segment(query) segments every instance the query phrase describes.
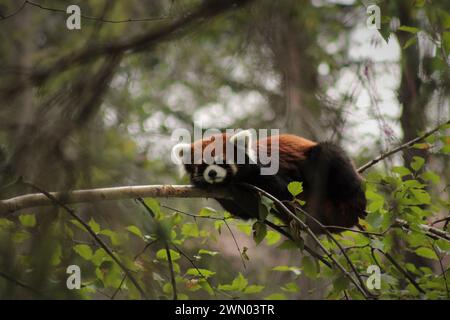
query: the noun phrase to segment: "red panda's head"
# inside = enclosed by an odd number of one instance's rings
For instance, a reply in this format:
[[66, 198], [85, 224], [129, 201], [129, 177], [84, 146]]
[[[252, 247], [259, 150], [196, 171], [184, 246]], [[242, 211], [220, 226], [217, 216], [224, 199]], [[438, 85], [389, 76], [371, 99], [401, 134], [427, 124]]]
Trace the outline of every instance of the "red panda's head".
[[243, 179], [251, 174], [259, 174], [259, 169], [253, 156], [253, 150], [251, 135], [248, 131], [242, 131], [232, 135], [224, 133], [214, 135], [197, 141], [191, 144], [180, 143], [175, 146], [172, 151], [175, 158], [179, 159], [193, 184], [199, 186], [204, 186], [216, 184], [224, 185], [233, 182], [243, 181]]

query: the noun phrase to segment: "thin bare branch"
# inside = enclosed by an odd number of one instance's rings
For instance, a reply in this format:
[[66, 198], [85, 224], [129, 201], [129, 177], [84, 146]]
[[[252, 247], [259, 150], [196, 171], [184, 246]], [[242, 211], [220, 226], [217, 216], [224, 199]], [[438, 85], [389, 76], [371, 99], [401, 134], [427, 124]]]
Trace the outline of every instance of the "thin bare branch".
[[441, 129], [444, 126], [450, 124], [450, 120], [446, 122], [429, 131], [428, 131], [422, 135], [403, 144], [399, 146], [380, 155], [379, 156], [360, 167], [357, 171], [360, 173], [364, 172], [366, 170], [374, 165], [380, 161], [390, 156], [411, 146], [425, 139]]
[[[185, 30], [196, 23], [202, 23], [232, 9], [239, 8], [252, 0], [216, 0], [214, 1], [206, 1], [188, 14], [175, 19], [159, 28], [150, 31], [141, 35], [124, 39], [116, 39], [112, 40], [107, 44], [93, 46], [79, 50], [78, 52], [72, 52], [61, 57], [49, 67], [32, 70], [29, 79], [32, 84], [37, 85], [41, 85], [51, 77], [60, 73], [74, 66], [89, 63], [100, 57], [113, 55], [120, 53], [135, 53], [144, 51], [161, 42], [167, 40], [175, 34]], [[22, 89], [23, 84], [15, 84], [3, 90], [7, 96], [13, 95]]]
[[333, 255], [322, 243], [317, 237], [315, 233], [310, 229], [306, 223], [299, 218], [285, 206], [285, 204], [269, 193], [262, 189], [252, 185], [244, 183], [242, 185], [260, 193], [276, 203], [277, 203], [280, 208], [281, 209], [301, 226], [321, 249], [333, 262], [340, 270], [355, 286], [358, 290], [362, 294], [364, 298], [368, 299], [370, 297], [367, 293], [365, 287], [361, 287], [360, 283], [351, 276], [351, 275], [345, 268]]
[[11, 276], [1, 271], [0, 272], [0, 277], [1, 277], [10, 282], [18, 286], [26, 289], [34, 294], [39, 297], [42, 298], [49, 299], [45, 295], [36, 289], [26, 284], [19, 280], [18, 280]]
[[[176, 18], [174, 16], [166, 15], [154, 17], [138, 18], [132, 18], [113, 20], [115, 19], [109, 19], [102, 17], [98, 17], [80, 14], [80, 18], [82, 19], [100, 22], [103, 23], [117, 24], [133, 22], [151, 22], [172, 19]], [[20, 6], [20, 7], [10, 14], [2, 16], [0, 16], [0, 22], [6, 20], [15, 16], [21, 12], [24, 8], [28, 6], [43, 10], [44, 11], [48, 11], [56, 13], [61, 14], [67, 15], [67, 9], [54, 8], [50, 7], [34, 2], [26, 0]]]
[[53, 202], [56, 205], [64, 209], [71, 216], [81, 224], [93, 238], [105, 251], [122, 270], [127, 276], [136, 288], [140, 293], [144, 299], [147, 299], [147, 296], [145, 292], [131, 273], [106, 244], [91, 228], [83, 219], [81, 219], [75, 211], [67, 206], [56, 198], [50, 193], [29, 182], [21, 182], [30, 187], [40, 192]]
[[[164, 237], [162, 240], [164, 244], [164, 247], [166, 252], [168, 263], [169, 268], [172, 287], [173, 296], [173, 300], [177, 300], [178, 298], [177, 291], [176, 282], [172, 258], [169, 246], [169, 241]], [[145, 208], [147, 213], [152, 217], [155, 222], [157, 222], [155, 214], [152, 209], [148, 206], [142, 198], [137, 198], [137, 201]]]

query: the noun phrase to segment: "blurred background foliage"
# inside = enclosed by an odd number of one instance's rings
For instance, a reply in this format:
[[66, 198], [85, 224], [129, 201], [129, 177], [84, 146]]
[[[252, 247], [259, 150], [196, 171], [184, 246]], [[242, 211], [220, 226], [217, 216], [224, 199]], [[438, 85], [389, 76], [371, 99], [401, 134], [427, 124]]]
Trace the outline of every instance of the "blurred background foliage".
[[[0, 0], [0, 198], [36, 191], [16, 181], [19, 176], [49, 191], [124, 185], [189, 183], [170, 160], [171, 134], [175, 128], [193, 129], [193, 123], [208, 128], [272, 128], [318, 140], [332, 140], [350, 151], [357, 167], [388, 149], [410, 140], [427, 129], [449, 120], [450, 4], [444, 1], [328, 1], [324, 0], [240, 1], [155, 0], [151, 1], [30, 1]], [[252, 238], [252, 224], [232, 219], [211, 200], [177, 199], [145, 200], [155, 214], [154, 220], [140, 203], [133, 200], [96, 203], [73, 206], [94, 232], [108, 244], [134, 276], [149, 298], [172, 298], [174, 294], [164, 243], [170, 246], [178, 298], [231, 298], [332, 299], [361, 298], [361, 294], [337, 270], [331, 270], [301, 252], [276, 232], [270, 231], [259, 245]], [[362, 275], [372, 263], [382, 266], [382, 289], [374, 292], [382, 298], [449, 298], [448, 240], [427, 238], [418, 226], [448, 217], [449, 142], [447, 126], [426, 141], [383, 161], [366, 174], [369, 217], [364, 225], [373, 232], [387, 232], [379, 239], [370, 239], [360, 234], [345, 231], [339, 238]], [[143, 299], [142, 294], [111, 258], [64, 209], [53, 207], [25, 210], [0, 218], [0, 298], [39, 298]], [[148, 45], [130, 47], [126, 50], [113, 50], [117, 45], [157, 31], [197, 11], [200, 6], [211, 6], [188, 24]], [[82, 290], [68, 290], [66, 268], [73, 263], [82, 267]], [[81, 7], [81, 30], [67, 30], [65, 8], [73, 3]], [[381, 31], [366, 28], [367, 6], [375, 3], [381, 7]], [[391, 253], [425, 292], [421, 292], [380, 251]], [[389, 228], [395, 217], [403, 218], [411, 225], [409, 230]], [[323, 238], [326, 247], [337, 251], [336, 245]], [[433, 225], [446, 230], [448, 219]], [[89, 58], [75, 60], [80, 51]], [[345, 266], [349, 266], [342, 255], [336, 254]]]

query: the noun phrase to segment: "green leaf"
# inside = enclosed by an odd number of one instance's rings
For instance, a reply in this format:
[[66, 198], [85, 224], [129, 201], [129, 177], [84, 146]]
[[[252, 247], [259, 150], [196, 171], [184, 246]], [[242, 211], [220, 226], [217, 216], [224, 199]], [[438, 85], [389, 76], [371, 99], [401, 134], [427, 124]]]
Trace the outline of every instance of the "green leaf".
[[402, 166], [395, 166], [397, 167], [393, 167], [391, 171], [400, 175], [401, 177], [406, 175], [410, 175], [411, 173], [412, 172], [408, 169]]
[[377, 249], [381, 250], [382, 252], [384, 249], [384, 244], [381, 240], [377, 239], [372, 239], [371, 242], [371, 247]]
[[367, 211], [372, 213], [375, 212], [376, 212], [383, 208], [384, 204], [384, 199], [382, 200], [377, 200], [370, 203], [367, 207]]
[[277, 266], [272, 268], [273, 271], [286, 272], [291, 272], [295, 274], [297, 276], [301, 274], [301, 268], [293, 266], [287, 266], [283, 265], [281, 266]]
[[50, 260], [51, 265], [53, 266], [57, 266], [61, 262], [62, 252], [62, 248], [60, 244], [57, 244], [55, 249], [53, 252], [52, 256]]
[[[168, 261], [167, 253], [165, 249], [160, 249], [156, 254], [156, 258], [160, 260]], [[180, 258], [180, 254], [177, 252], [171, 249], [169, 249], [172, 261], [174, 261]]]
[[262, 222], [260, 221], [256, 221], [253, 225], [252, 229], [253, 231], [253, 238], [256, 243], [257, 244], [261, 243], [264, 238], [265, 238], [267, 233], [267, 229], [266, 225]]
[[450, 145], [447, 145], [443, 147], [440, 151], [441, 152], [445, 154], [450, 154]]
[[426, 0], [415, 0], [414, 2], [414, 6], [418, 8], [422, 8], [425, 4]]
[[285, 300], [287, 299], [285, 295], [282, 293], [274, 293], [268, 296], [264, 297], [264, 300]]
[[11, 221], [5, 218], [0, 218], [0, 227], [5, 229], [9, 229], [13, 227], [14, 226], [14, 222]]
[[100, 226], [92, 217], [88, 223], [89, 226], [92, 230], [93, 231], [97, 234], [97, 232], [98, 234], [101, 230]]
[[19, 220], [22, 225], [26, 227], [34, 227], [36, 224], [36, 219], [34, 214], [24, 214], [19, 216]]
[[138, 227], [134, 225], [129, 225], [131, 226], [126, 227], [126, 231], [127, 230], [133, 234], [139, 237], [139, 238], [143, 238], [143, 235], [141, 231]]
[[449, 253], [450, 251], [450, 244], [449, 242], [445, 240], [440, 239], [434, 242], [436, 243], [436, 244], [441, 251], [445, 253]]
[[417, 41], [417, 36], [411, 36], [413, 37], [409, 38], [403, 46], [402, 49], [404, 49], [404, 50], [415, 44]]
[[397, 285], [398, 283], [398, 279], [386, 273], [382, 273], [384, 274], [381, 274], [381, 282], [382, 284]]
[[296, 283], [292, 282], [290, 282], [285, 285], [286, 286], [281, 287], [281, 291], [282, 290], [286, 292], [289, 292], [294, 293], [299, 291], [299, 289]]
[[15, 232], [12, 236], [12, 241], [16, 243], [21, 243], [30, 238], [30, 233], [25, 231], [17, 231], [19, 232]]
[[127, 242], [128, 240], [128, 235], [125, 233], [118, 233], [108, 229], [104, 229], [99, 232], [99, 234], [100, 234], [108, 236], [110, 238], [111, 242], [114, 246], [117, 246]]
[[214, 256], [218, 254], [220, 253], [216, 251], [212, 251], [204, 249], [200, 249], [198, 252], [199, 255], [207, 255]]
[[182, 235], [183, 235], [187, 237], [197, 237], [199, 236], [199, 232], [198, 225], [195, 223], [184, 223], [182, 227]]
[[340, 292], [347, 289], [349, 284], [349, 281], [347, 277], [342, 275], [339, 275], [333, 282], [333, 286], [336, 291]]
[[288, 240], [286, 240], [282, 242], [277, 248], [284, 250], [289, 250], [298, 249], [298, 243], [297, 245], [294, 241]]
[[421, 30], [415, 27], [407, 26], [403, 25], [398, 28], [398, 30], [399, 30], [415, 34], [416, 33], [420, 31]]
[[316, 278], [319, 271], [319, 265], [314, 261], [312, 257], [308, 256], [304, 256], [302, 259], [302, 268], [306, 276], [310, 277], [311, 278]]
[[266, 238], [265, 238], [268, 245], [273, 245], [277, 243], [281, 238], [281, 237], [280, 233], [270, 230], [267, 232]]
[[429, 181], [435, 184], [438, 184], [440, 181], [440, 177], [435, 173], [431, 171], [427, 171], [423, 173], [422, 172], [421, 176], [424, 180]]
[[234, 288], [238, 288], [235, 290], [239, 290], [240, 291], [244, 289], [248, 285], [248, 281], [240, 272], [237, 277], [233, 280], [232, 285]]
[[90, 259], [95, 266], [99, 266], [105, 261], [112, 261], [112, 259], [103, 248], [98, 248], [94, 253], [91, 259]]
[[214, 222], [214, 227], [218, 232], [220, 235], [221, 233], [222, 224], [223, 226], [225, 222], [222, 220], [217, 220], [215, 221]]
[[247, 286], [248, 285], [248, 281], [240, 272], [237, 277], [232, 281], [231, 286], [230, 284], [220, 285], [218, 287], [219, 290], [230, 291], [240, 291], [244, 290]]
[[73, 248], [74, 251], [80, 255], [84, 259], [89, 261], [93, 257], [93, 253], [91, 247], [85, 244], [78, 244], [80, 245], [75, 245]]
[[155, 215], [156, 218], [159, 218], [161, 215], [161, 211], [160, 206], [158, 201], [152, 198], [146, 198], [145, 200], [144, 198], [144, 203], [148, 206]]
[[218, 212], [214, 209], [207, 207], [205, 207], [201, 209], [198, 215], [204, 217], [210, 217], [217, 213]]
[[240, 231], [244, 232], [247, 236], [250, 236], [252, 232], [252, 226], [250, 224], [246, 223], [239, 223], [238, 225], [237, 223], [237, 227]]
[[416, 171], [420, 170], [424, 164], [425, 163], [425, 159], [421, 157], [415, 156], [414, 155], [413, 160], [411, 163], [411, 168], [415, 170]]
[[258, 207], [258, 220], [260, 221], [264, 221], [267, 217], [269, 214], [269, 212], [270, 208], [269, 208], [260, 201]]
[[246, 287], [243, 292], [246, 294], [252, 294], [261, 292], [265, 287], [266, 286], [260, 285], [250, 285]]
[[303, 189], [302, 182], [299, 182], [295, 181], [288, 184], [288, 190], [291, 194], [294, 198], [295, 197], [299, 194], [303, 192]]
[[429, 194], [425, 190], [417, 189], [411, 189], [411, 191], [416, 199], [422, 204], [430, 204], [431, 202], [431, 198]]
[[378, 213], [370, 212], [367, 216], [365, 220], [369, 223], [369, 225], [376, 229], [380, 227], [383, 221], [383, 217], [382, 215]]
[[197, 276], [201, 277], [208, 278], [216, 274], [217, 273], [206, 269], [199, 268], [198, 270], [195, 268], [191, 268], [186, 271], [187, 276], [188, 275]]
[[381, 195], [377, 193], [373, 190], [367, 190], [366, 193], [366, 198], [373, 201], [384, 201], [384, 197]]
[[433, 250], [429, 248], [422, 247], [417, 249], [416, 248], [415, 253], [418, 255], [422, 257], [435, 260], [439, 260], [436, 254]]

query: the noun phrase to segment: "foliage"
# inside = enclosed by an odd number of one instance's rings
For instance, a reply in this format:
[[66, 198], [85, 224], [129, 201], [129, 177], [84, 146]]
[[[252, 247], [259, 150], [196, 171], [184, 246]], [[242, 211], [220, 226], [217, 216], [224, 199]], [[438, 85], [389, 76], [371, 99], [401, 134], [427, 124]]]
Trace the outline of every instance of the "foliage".
[[[167, 42], [162, 42], [137, 55], [129, 49], [119, 62], [110, 68], [111, 78], [102, 73], [108, 66], [108, 55], [84, 64], [75, 63], [62, 71], [53, 63], [62, 57], [72, 57], [76, 52], [141, 36], [193, 11], [201, 1], [91, 1], [82, 2], [85, 16], [127, 20], [150, 12], [154, 20], [120, 23], [83, 19], [83, 32], [60, 32], [66, 15], [32, 6], [8, 19], [0, 18], [0, 38], [12, 40], [0, 42], [1, 75], [0, 82], [0, 196], [4, 198], [30, 191], [22, 185], [9, 184], [22, 175], [49, 190], [64, 190], [102, 186], [140, 184], [187, 183], [187, 178], [178, 178], [169, 160], [170, 134], [174, 128], [189, 127], [195, 121], [214, 127], [284, 128], [293, 133], [357, 143], [356, 162], [364, 162], [377, 155], [379, 145], [398, 140], [392, 135], [375, 137], [367, 147], [358, 131], [353, 137], [343, 136], [353, 124], [347, 122], [346, 115], [357, 111], [353, 89], [334, 95], [337, 83], [351, 70], [367, 85], [372, 62], [352, 57], [349, 41], [366, 19], [361, 1], [346, 5], [333, 1], [279, 1], [259, 1], [258, 6], [221, 15], [175, 33]], [[241, 221], [218, 209], [213, 202], [144, 199], [154, 219], [138, 200], [73, 206], [77, 213], [129, 271], [150, 299], [173, 299], [175, 282], [178, 299], [287, 299], [306, 298], [313, 293], [327, 299], [364, 298], [355, 285], [336, 267], [331, 268], [304, 251], [305, 241], [292, 241], [266, 225], [265, 219], [287, 230], [270, 212], [274, 203], [263, 197], [256, 221]], [[406, 164], [393, 157], [364, 175], [368, 216], [361, 222], [366, 232], [347, 231], [334, 237], [343, 249], [325, 235], [320, 238], [321, 243], [354, 278], [369, 280], [368, 266], [379, 266], [381, 273], [381, 289], [369, 290], [374, 296], [383, 299], [449, 299], [449, 241], [427, 235], [426, 226], [449, 232], [449, 221], [434, 222], [447, 216], [450, 208], [448, 190], [450, 140], [447, 128], [404, 151]], [[109, 253], [94, 240], [84, 226], [59, 206], [28, 210], [0, 217], [0, 298], [22, 298], [91, 299], [110, 298], [141, 299], [142, 294]], [[420, 83], [417, 94], [428, 93], [419, 105], [443, 105], [428, 112], [430, 116], [448, 114], [450, 31], [450, 14], [445, 1], [375, 1], [382, 9], [382, 26], [380, 33], [385, 40], [399, 42], [401, 59], [381, 71], [410, 75], [408, 67], [421, 67], [421, 72], [411, 82]], [[82, 284], [81, 290], [67, 290], [67, 266], [80, 265]], [[287, 187], [297, 204], [304, 205], [303, 201], [294, 198], [304, 192], [301, 182], [293, 182]], [[1, 18], [17, 10], [17, 1], [6, 1], [0, 5]], [[419, 39], [423, 34], [436, 49], [431, 57], [419, 57], [426, 47]], [[39, 73], [27, 79], [28, 69], [55, 71], [45, 82]], [[61, 0], [42, 1], [50, 8], [64, 8]], [[382, 132], [387, 131], [386, 119], [377, 117]], [[307, 292], [303, 283], [315, 283], [315, 292]], [[400, 121], [417, 125], [412, 108], [410, 119]], [[404, 58], [407, 52], [419, 58], [411, 62]], [[360, 126], [373, 119], [356, 119]], [[102, 78], [109, 90], [99, 90], [102, 84]], [[398, 19], [409, 21], [395, 27]], [[397, 96], [397, 87], [390, 94]]]
[[[146, 292], [153, 292], [153, 298], [171, 299], [173, 292], [168, 268], [173, 268], [179, 299], [214, 298], [252, 298], [285, 299], [296, 296], [303, 288], [297, 283], [300, 275], [326, 283], [325, 297], [331, 299], [341, 299], [344, 293], [354, 299], [362, 298], [361, 294], [338, 269], [329, 267], [309, 255], [296, 253], [298, 257], [293, 265], [258, 266], [270, 273], [281, 273], [285, 275], [274, 291], [267, 291], [264, 282], [253, 282], [246, 271], [220, 267], [231, 265], [227, 258], [214, 248], [223, 235], [225, 225], [234, 238], [236, 232], [249, 236], [253, 229], [254, 241], [261, 246], [267, 246], [272, 250], [292, 250], [297, 245], [285, 246], [278, 232], [267, 230], [263, 220], [248, 223], [234, 219], [227, 213], [223, 214], [211, 208], [202, 208], [198, 214], [166, 209], [155, 199], [146, 199], [145, 203], [155, 215], [155, 221], [146, 219], [137, 224], [113, 228], [99, 222], [92, 216], [88, 222], [89, 227], [104, 239]], [[448, 257], [450, 250], [450, 242], [442, 238], [428, 237], [421, 226], [430, 223], [436, 214], [450, 209], [450, 201], [434, 190], [440, 184], [440, 177], [427, 168], [423, 159], [414, 157], [411, 170], [401, 166], [394, 166], [388, 175], [374, 170], [366, 176], [365, 187], [368, 204], [368, 217], [362, 222], [366, 232], [347, 231], [335, 236], [363, 281], [371, 275], [367, 273], [369, 265], [378, 265], [381, 271], [381, 289], [370, 290], [373, 296], [384, 299], [447, 299], [449, 294]], [[74, 295], [79, 298], [96, 298], [100, 295], [133, 299], [142, 298], [134, 286], [103, 248], [91, 240], [83, 226], [75, 220], [69, 219], [64, 212], [59, 212], [59, 219], [51, 222], [51, 233], [45, 243], [55, 242], [43, 252], [48, 258], [46, 268], [50, 276], [47, 283], [41, 284], [42, 294], [56, 298]], [[40, 269], [33, 265], [35, 251], [30, 235], [36, 233], [41, 217], [27, 212], [16, 218], [0, 218], [0, 235], [3, 245], [9, 241], [20, 254], [11, 262], [18, 277], [31, 280]], [[82, 271], [82, 289], [74, 292], [63, 290], [66, 277], [64, 267], [70, 262], [80, 266]], [[340, 248], [330, 239], [324, 236], [320, 242], [350, 271], [350, 266]], [[236, 253], [251, 264], [253, 253], [244, 248], [240, 249], [236, 242]], [[295, 197], [302, 192], [301, 184], [293, 183], [288, 188]], [[423, 258], [423, 262], [418, 264], [409, 263], [411, 254]], [[408, 227], [396, 225], [396, 218], [407, 222]], [[171, 264], [163, 242], [169, 242]], [[138, 215], [142, 209], [138, 207], [129, 214]], [[441, 151], [445, 152], [447, 145], [441, 145]]]

